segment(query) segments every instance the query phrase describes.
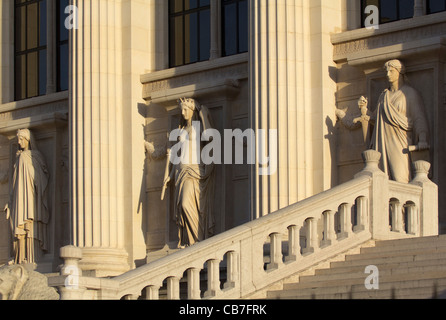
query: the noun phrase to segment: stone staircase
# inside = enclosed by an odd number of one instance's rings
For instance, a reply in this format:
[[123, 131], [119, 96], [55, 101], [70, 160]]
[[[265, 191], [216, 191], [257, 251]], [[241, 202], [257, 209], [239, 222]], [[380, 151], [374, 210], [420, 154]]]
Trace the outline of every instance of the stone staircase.
[[[446, 235], [405, 239], [376, 241], [375, 246], [361, 248], [360, 253], [347, 255], [344, 261], [331, 262], [329, 268], [315, 270], [314, 275], [305, 275], [295, 277], [290, 281], [285, 281], [281, 290], [268, 291], [267, 299], [424, 299], [444, 297], [446, 290]], [[371, 275], [365, 272], [366, 267], [371, 265], [376, 266], [378, 270], [378, 289], [367, 289], [365, 285], [366, 278]]]

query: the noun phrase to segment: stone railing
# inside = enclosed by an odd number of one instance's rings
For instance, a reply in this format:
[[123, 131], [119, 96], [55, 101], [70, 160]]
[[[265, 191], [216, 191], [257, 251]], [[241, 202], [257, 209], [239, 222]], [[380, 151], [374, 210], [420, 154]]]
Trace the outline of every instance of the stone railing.
[[[426, 177], [430, 165], [424, 161], [415, 164], [416, 175], [411, 184], [403, 184], [391, 181], [378, 168], [379, 153], [368, 149], [363, 155], [366, 164], [364, 169], [351, 181], [263, 217], [240, 226], [170, 255], [110, 279], [81, 276], [78, 270], [78, 262], [81, 258], [81, 249], [72, 247], [61, 248], [61, 256], [66, 260], [60, 276], [49, 278], [50, 285], [58, 288], [62, 299], [162, 299], [231, 299], [246, 298], [254, 293], [296, 273], [357, 246], [371, 239], [385, 239], [433, 235], [438, 233], [437, 186]], [[226, 271], [226, 276], [221, 277], [221, 270]]]

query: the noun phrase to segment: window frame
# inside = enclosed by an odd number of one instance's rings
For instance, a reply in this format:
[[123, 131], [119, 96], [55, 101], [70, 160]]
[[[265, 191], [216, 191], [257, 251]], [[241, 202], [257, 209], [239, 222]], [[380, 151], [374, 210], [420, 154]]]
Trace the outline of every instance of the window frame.
[[[45, 3], [45, 8], [47, 8], [47, 0], [25, 0], [21, 2], [14, 0], [13, 6], [14, 18], [14, 46], [13, 50], [14, 54], [14, 63], [15, 67], [13, 72], [14, 78], [13, 82], [14, 84], [14, 101], [19, 101], [34, 97], [45, 95], [47, 92], [46, 87], [46, 83], [48, 80], [47, 70], [40, 70], [40, 55], [42, 51], [46, 51], [45, 56], [46, 61], [45, 66], [47, 66], [48, 60], [48, 38], [45, 34], [46, 40], [45, 45], [41, 45], [41, 23], [40, 10], [42, 3]], [[37, 4], [37, 14], [36, 12], [38, 30], [37, 31], [37, 46], [32, 48], [28, 48], [28, 7], [34, 4]], [[29, 94], [28, 79], [28, 73], [29, 69], [28, 62], [28, 56], [34, 53], [37, 53], [37, 63], [36, 86], [36, 94]], [[18, 31], [17, 28], [17, 20], [18, 11], [25, 7], [25, 22], [24, 20], [25, 36], [25, 48], [18, 49], [18, 44], [16, 43]], [[21, 85], [18, 89], [18, 76], [16, 62], [18, 58], [23, 56], [25, 57], [24, 66], [26, 79], [24, 83], [24, 93], [22, 96], [23, 90]], [[41, 94], [40, 87], [41, 85], [40, 80], [41, 72], [45, 72], [45, 88]], [[23, 80], [19, 82], [23, 83]]]
[[[13, 19], [12, 28], [12, 33], [14, 38], [14, 42], [11, 48], [13, 70], [11, 72], [12, 84], [10, 101], [20, 101], [59, 92], [67, 91], [70, 88], [61, 89], [60, 68], [60, 47], [65, 44], [68, 46], [68, 56], [66, 61], [69, 62], [69, 39], [63, 41], [59, 41], [59, 26], [64, 23], [64, 18], [66, 15], [63, 10], [59, 10], [61, 4], [61, 0], [22, 0], [19, 2], [16, 0], [11, 0], [11, 10]], [[46, 41], [45, 45], [40, 46], [39, 42], [37, 48], [27, 49], [20, 51], [17, 49], [18, 45], [16, 44], [17, 34], [17, 8], [25, 7], [34, 3], [41, 3], [45, 1], [46, 9], [46, 15], [45, 32]], [[18, 86], [19, 81], [16, 77], [21, 76], [18, 72], [17, 60], [19, 56], [26, 56], [30, 53], [35, 52], [40, 52], [45, 49], [45, 70], [40, 70], [39, 56], [37, 59], [38, 69], [36, 74], [38, 83], [37, 86], [37, 95], [28, 95], [28, 88], [25, 88], [25, 93], [22, 97], [23, 88]], [[39, 28], [37, 41], [40, 41], [41, 31], [39, 11], [38, 16], [38, 24]], [[39, 81], [43, 71], [45, 73], [44, 82]], [[25, 76], [27, 77], [27, 67], [26, 65], [25, 69]], [[27, 32], [25, 30], [25, 36], [27, 37]], [[27, 86], [27, 79], [24, 84]], [[28, 26], [24, 25], [26, 30]], [[23, 81], [21, 79], [20, 86]], [[27, 60], [24, 64], [27, 65]], [[39, 89], [42, 85], [42, 90]]]
[[430, 4], [430, 0], [426, 0], [426, 14], [433, 14], [446, 11], [446, 0], [442, 0], [444, 1], [444, 5], [445, 9], [439, 11], [431, 12]]
[[[222, 36], [221, 43], [221, 48], [222, 56], [229, 56], [238, 54], [248, 52], [248, 50], [240, 50], [240, 5], [241, 2], [246, 2], [248, 15], [249, 15], [249, 4], [247, 0], [221, 0], [221, 32]], [[235, 53], [226, 53], [226, 44], [225, 11], [225, 6], [228, 6], [232, 4], [236, 4], [236, 41], [235, 39], [236, 44], [236, 48]], [[247, 25], [247, 30], [250, 28]], [[248, 32], [249, 35], [249, 30]]]
[[[224, 5], [223, 0], [209, 0], [210, 20], [210, 41], [209, 46], [210, 52], [207, 59], [199, 59], [197, 61], [175, 65], [174, 61], [173, 52], [175, 47], [172, 44], [173, 40], [171, 38], [172, 32], [171, 32], [173, 24], [171, 21], [173, 13], [171, 9], [171, 1], [166, 1], [165, 8], [165, 14], [167, 17], [165, 25], [166, 44], [166, 48], [168, 51], [167, 57], [165, 61], [165, 68], [174, 68], [195, 63], [212, 60], [223, 57], [246, 53], [249, 52], [249, 0], [236, 0], [237, 6], [237, 15], [239, 16], [239, 2], [246, 1], [247, 20], [246, 31], [247, 33], [246, 50], [240, 50], [240, 36], [239, 38], [240, 31], [237, 31], [237, 52], [229, 54], [224, 53], [224, 22], [224, 13], [223, 15]], [[183, 45], [183, 63], [185, 58], [184, 52], [185, 49]], [[184, 35], [185, 29], [183, 26], [183, 44], [184, 42]], [[183, 5], [182, 9], [184, 9], [184, 0], [181, 0]], [[239, 19], [237, 19], [237, 24], [239, 24]]]
[[[61, 74], [60, 70], [61, 58], [61, 47], [65, 45], [69, 46], [69, 35], [66, 40], [61, 40], [61, 35], [60, 31], [61, 25], [65, 23], [65, 20], [61, 18], [66, 16], [65, 14], [61, 15], [61, 9], [60, 5], [62, 0], [56, 0], [56, 25], [55, 23], [56, 33], [55, 45], [56, 55], [56, 91], [58, 92], [67, 91], [69, 86], [65, 89], [61, 87]], [[69, 57], [67, 57], [67, 64], [69, 61]], [[71, 3], [68, 1], [68, 5]], [[69, 55], [69, 49], [68, 52]]]
[[[409, 19], [413, 17], [413, 15], [410, 17], [406, 17], [402, 18], [401, 16], [400, 9], [400, 1], [403, 1], [401, 0], [395, 0], [396, 2], [396, 10], [397, 10], [396, 14], [396, 18], [395, 20], [385, 21], [382, 20], [382, 11], [381, 7], [382, 1], [389, 1], [387, 0], [377, 0], [378, 2], [379, 16], [379, 24], [384, 24], [402, 20]], [[364, 11], [367, 5], [367, 0], [361, 0], [360, 6], [361, 14], [361, 28], [364, 28], [365, 26], [364, 24], [367, 17], [368, 16]]]
[[[185, 0], [179, 0], [182, 1], [182, 10], [175, 12], [171, 8], [172, 1], [168, 0], [168, 7], [168, 52], [168, 63], [171, 68], [203, 61], [206, 61], [210, 59], [210, 49], [205, 58], [201, 57], [200, 46], [201, 42], [200, 29], [200, 14], [204, 11], [209, 11], [209, 26], [211, 26], [211, 12], [212, 0], [210, 0], [208, 5], [200, 6], [200, 2], [201, 0], [197, 0], [198, 4], [196, 8], [185, 9]], [[197, 43], [196, 47], [197, 51], [197, 60], [186, 62], [186, 34], [185, 30], [186, 20], [185, 16], [194, 14], [195, 12], [197, 15], [197, 30], [196, 39]], [[172, 21], [177, 17], [182, 17], [182, 37], [181, 41], [182, 55], [182, 61], [180, 64], [176, 64], [175, 59], [176, 61], [174, 46], [176, 45], [174, 37], [172, 37]], [[209, 35], [209, 49], [211, 46], [211, 35]]]

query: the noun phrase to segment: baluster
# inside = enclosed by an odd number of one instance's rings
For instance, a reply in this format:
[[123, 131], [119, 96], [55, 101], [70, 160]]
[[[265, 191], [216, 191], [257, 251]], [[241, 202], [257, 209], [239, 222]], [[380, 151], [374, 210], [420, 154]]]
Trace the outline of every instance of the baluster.
[[200, 292], [200, 269], [196, 268], [191, 268], [187, 270], [188, 288], [188, 299], [191, 300], [197, 299], [201, 299]]
[[274, 270], [278, 268], [283, 263], [282, 258], [282, 247], [281, 234], [277, 233], [274, 233], [270, 235], [270, 239], [271, 243], [270, 244], [271, 248], [270, 249], [271, 263], [267, 265], [267, 270]]
[[324, 238], [322, 242], [322, 247], [325, 247], [331, 245], [335, 237], [334, 220], [334, 216], [335, 212], [331, 210], [328, 210], [323, 214], [324, 218]]
[[234, 288], [239, 279], [239, 256], [237, 252], [232, 251], [227, 253], [227, 280], [225, 284], [224, 285], [224, 289], [227, 289]]
[[407, 210], [407, 222], [408, 224], [407, 229], [407, 233], [410, 234], [414, 235], [418, 235], [418, 214], [416, 205], [412, 203], [410, 203], [406, 206]]
[[365, 226], [368, 213], [367, 208], [367, 199], [364, 197], [359, 197], [356, 202], [356, 215], [357, 223], [353, 228], [353, 232], [357, 232], [365, 230]]
[[316, 220], [313, 218], [309, 218], [305, 220], [306, 228], [306, 246], [303, 250], [304, 255], [313, 253], [317, 247], [317, 227]]
[[398, 232], [400, 232], [402, 223], [401, 224], [402, 216], [402, 209], [401, 205], [399, 201], [395, 199], [390, 200], [391, 220], [391, 231]]
[[288, 247], [289, 245], [288, 252], [289, 250], [288, 255], [286, 258], [286, 262], [289, 262], [296, 261], [298, 256], [300, 256], [299, 237], [298, 231], [298, 227], [295, 225], [293, 225], [288, 227]]
[[179, 300], [180, 298], [180, 294], [179, 283], [180, 279], [177, 277], [171, 277], [167, 278], [167, 299], [170, 300]]
[[349, 237], [352, 229], [351, 218], [351, 212], [352, 204], [346, 203], [345, 203], [340, 206], [340, 232], [338, 235], [338, 240], [341, 240]]
[[208, 285], [207, 290], [204, 295], [205, 298], [214, 297], [219, 293], [220, 289], [220, 261], [218, 260], [208, 260], [207, 263], [208, 281]]
[[150, 286], [145, 288], [145, 299], [148, 300], [159, 300], [159, 286]]

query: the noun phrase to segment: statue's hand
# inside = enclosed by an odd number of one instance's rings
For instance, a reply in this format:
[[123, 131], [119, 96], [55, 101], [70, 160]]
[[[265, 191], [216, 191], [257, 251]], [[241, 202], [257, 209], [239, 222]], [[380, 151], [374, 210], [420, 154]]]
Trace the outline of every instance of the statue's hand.
[[421, 150], [425, 150], [430, 148], [428, 143], [427, 142], [427, 134], [425, 132], [421, 132], [418, 137], [418, 142], [417, 149], [421, 151]]
[[167, 176], [165, 180], [164, 181], [163, 186], [166, 186], [171, 180], [170, 176]]
[[429, 149], [429, 146], [427, 142], [425, 141], [419, 141], [418, 146], [417, 144], [418, 150], [422, 151], [420, 150], [425, 150]]

